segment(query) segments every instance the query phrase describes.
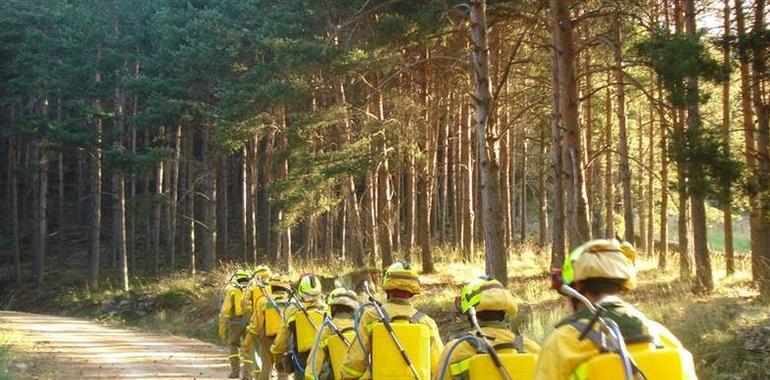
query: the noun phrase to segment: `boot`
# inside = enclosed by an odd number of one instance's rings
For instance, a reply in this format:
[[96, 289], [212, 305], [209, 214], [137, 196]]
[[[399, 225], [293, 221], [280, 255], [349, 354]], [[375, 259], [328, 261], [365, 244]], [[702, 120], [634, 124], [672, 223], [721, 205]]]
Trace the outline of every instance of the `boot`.
[[237, 379], [240, 377], [240, 360], [237, 358], [233, 358], [230, 360], [231, 370], [231, 371], [228, 377], [230, 378]]

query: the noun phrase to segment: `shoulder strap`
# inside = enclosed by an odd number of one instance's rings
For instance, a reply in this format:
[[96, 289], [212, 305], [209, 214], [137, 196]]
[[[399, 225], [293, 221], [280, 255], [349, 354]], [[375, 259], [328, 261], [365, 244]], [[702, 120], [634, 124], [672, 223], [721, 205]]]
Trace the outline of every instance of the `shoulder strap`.
[[582, 333], [586, 331], [586, 337], [593, 342], [596, 346], [601, 352], [605, 352], [608, 350], [605, 341], [605, 336], [601, 333], [593, 329], [589, 329], [589, 327], [584, 323], [580, 321], [573, 321], [568, 324], [575, 328]]
[[423, 320], [421, 319], [427, 315], [419, 310], [409, 318], [410, 323], [415, 324], [420, 323], [420, 320]]
[[518, 353], [523, 354], [521, 353], [525, 353], [524, 346], [524, 340], [522, 335], [520, 334], [516, 334], [514, 342], [515, 347], [514, 347]]

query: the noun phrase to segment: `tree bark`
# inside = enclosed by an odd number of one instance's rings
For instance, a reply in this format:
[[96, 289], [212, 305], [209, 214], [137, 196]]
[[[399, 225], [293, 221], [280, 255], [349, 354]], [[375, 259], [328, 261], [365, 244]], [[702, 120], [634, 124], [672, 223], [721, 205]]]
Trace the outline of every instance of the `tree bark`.
[[[551, 75], [552, 79], [552, 100], [551, 133], [552, 166], [554, 171], [553, 188], [552, 192], [553, 202], [553, 217], [551, 259], [551, 268], [561, 268], [565, 257], [566, 233], [565, 228], [564, 183], [564, 179], [561, 114], [560, 87], [561, 84], [557, 66], [557, 53], [555, 49], [552, 53]], [[551, 24], [553, 44], [555, 45], [558, 21], [553, 20]]]
[[[770, 113], [764, 90], [766, 83], [767, 69], [766, 46], [761, 43], [755, 43], [753, 47], [752, 64], [752, 98], [757, 119], [757, 178], [756, 182], [759, 193], [761, 209], [757, 224], [758, 246], [752, 246], [753, 254], [757, 256], [752, 260], [756, 267], [755, 272], [761, 296], [766, 299], [770, 299], [770, 211], [770, 199], [770, 151]], [[756, 37], [766, 33], [765, 14], [765, 0], [756, 0], [754, 10], [754, 24], [751, 32]]]
[[170, 193], [170, 197], [168, 211], [168, 231], [167, 235], [168, 241], [168, 251], [167, 262], [169, 270], [174, 270], [176, 266], [176, 250], [178, 215], [179, 189], [181, 161], [182, 139], [182, 125], [176, 125], [174, 135], [174, 158], [172, 162], [171, 181], [169, 189]]
[[465, 262], [470, 262], [473, 256], [475, 231], [474, 228], [475, 221], [474, 194], [474, 177], [471, 140], [472, 126], [472, 116], [469, 108], [466, 108], [461, 126], [460, 151], [460, 166], [459, 170], [461, 178], [462, 188], [463, 219], [462, 224], [462, 256]]
[[211, 130], [213, 126], [203, 126], [202, 158], [204, 169], [204, 178], [202, 182], [203, 204], [203, 232], [201, 242], [201, 246], [203, 253], [202, 269], [206, 271], [210, 271], [214, 270], [216, 266], [217, 254], [216, 250], [217, 246], [217, 170], [216, 164], [217, 156], [211, 147], [212, 143]]
[[[724, 250], [726, 270], [727, 275], [733, 274], [735, 270], [732, 218], [732, 200], [731, 187], [728, 183], [723, 189], [724, 201], [723, 207], [724, 241], [725, 245]], [[731, 151], [730, 144], [730, 80], [728, 76], [722, 83], [722, 134], [725, 152], [729, 156]], [[725, 1], [723, 11], [723, 20], [724, 36], [730, 36], [730, 6], [729, 1]], [[728, 68], [730, 64], [730, 47], [729, 43], [723, 43], [723, 64]]]
[[615, 73], [617, 104], [617, 114], [619, 129], [620, 172], [622, 185], [622, 192], [624, 211], [624, 240], [633, 243], [635, 234], [634, 227], [633, 200], [632, 195], [630, 166], [629, 163], [629, 152], [625, 105], [625, 90], [622, 54], [621, 15], [618, 7], [617, 13], [613, 21], [613, 30], [615, 42], [614, 54], [615, 66], [614, 74]]
[[[761, 248], [759, 236], [759, 219], [760, 207], [756, 189], [756, 178], [757, 162], [755, 156], [757, 148], [753, 122], [753, 116], [751, 86], [751, 79], [749, 59], [749, 52], [746, 44], [738, 44], [738, 56], [740, 75], [742, 122], [742, 127], [744, 134], [744, 151], [749, 187], [754, 189], [748, 192], [749, 204], [749, 212], [752, 267], [753, 278], [757, 280], [757, 259], [760, 255], [756, 254]], [[747, 38], [743, 5], [743, 0], [735, 0], [734, 5], [737, 38], [742, 41]]]
[[194, 143], [194, 137], [195, 127], [191, 124], [188, 128], [188, 133], [185, 139], [185, 151], [186, 169], [185, 173], [186, 187], [185, 215], [187, 244], [186, 249], [189, 254], [189, 273], [195, 275], [197, 270], [196, 263], [196, 224], [195, 205], [196, 197], [195, 182]]
[[548, 225], [548, 190], [546, 184], [547, 156], [547, 134], [546, 125], [541, 125], [539, 129], [539, 145], [538, 176], [538, 190], [539, 226], [539, 247], [545, 247], [547, 243]]
[[564, 164], [567, 176], [567, 197], [570, 243], [571, 248], [577, 247], [584, 242], [591, 239], [591, 232], [588, 219], [589, 214], [586, 196], [584, 169], [582, 162], [582, 146], [579, 122], [577, 82], [575, 71], [575, 57], [573, 37], [573, 26], [570, 13], [572, 0], [550, 0], [551, 7], [557, 72], [559, 77], [559, 88], [560, 115], [564, 132]]
[[[696, 268], [696, 285], [699, 290], [710, 291], [713, 289], [713, 281], [707, 237], [705, 202], [704, 193], [697, 188], [696, 191], [691, 191], [691, 207], [693, 230], [693, 240]], [[698, 100], [688, 103], [688, 110], [687, 127], [693, 132], [697, 131], [701, 129], [701, 122], [699, 104], [699, 96], [698, 77], [689, 77], [687, 80], [688, 91], [694, 98]], [[686, 34], [693, 37], [697, 33], [695, 20], [696, 14], [694, 0], [684, 0], [685, 22]]]
[[[615, 225], [615, 187], [613, 173], [614, 166], [613, 153], [612, 118], [612, 102], [611, 89], [608, 85], [606, 92], [606, 106], [604, 138], [604, 144], [608, 150], [605, 156], [604, 191], [605, 225], [605, 238], [613, 238], [616, 236]], [[610, 82], [609, 76], [607, 81]]]
[[[10, 185], [10, 198], [13, 239], [13, 246], [14, 276], [17, 284], [22, 283], [21, 262], [20, 239], [19, 200], [18, 187], [17, 158], [17, 138], [15, 134], [11, 133], [8, 138], [8, 174]], [[11, 131], [15, 130], [15, 105], [10, 106], [10, 119]]]
[[[423, 134], [419, 135], [417, 143], [420, 149], [426, 157], [425, 162], [420, 162], [417, 169], [416, 188], [416, 205], [417, 243], [420, 248], [422, 261], [422, 269], [424, 273], [433, 273], [435, 270], [432, 257], [430, 216], [431, 218], [430, 177], [429, 161], [432, 156], [428, 150], [430, 134], [430, 120], [428, 107], [429, 95], [428, 81], [429, 71], [427, 64], [423, 64], [419, 75], [420, 87], [420, 97], [422, 112]], [[424, 59], [429, 59], [429, 53], [426, 49], [423, 55]]]
[[[668, 247], [668, 205], [669, 201], [668, 164], [668, 125], [665, 113], [662, 107], [659, 107], [660, 132], [661, 164], [660, 174], [661, 178], [660, 230], [659, 234], [660, 244], [658, 255], [658, 269], [667, 269]], [[662, 103], [664, 100], [661, 80], [658, 77], [658, 100]]]
[[[98, 115], [94, 121], [94, 130], [95, 142], [91, 167], [91, 208], [89, 267], [89, 284], [92, 289], [98, 289], [98, 281], [100, 260], [101, 216], [102, 180], [102, 120]], [[95, 74], [95, 82], [98, 87], [101, 82], [101, 73], [98, 69]], [[97, 63], [102, 60], [102, 46], [97, 47]], [[98, 113], [101, 109], [101, 101], [97, 98], [94, 102], [94, 107]]]
[[474, 98], [476, 106], [477, 140], [480, 174], [480, 182], [483, 206], [483, 220], [485, 240], [485, 253], [486, 273], [492, 276], [504, 284], [508, 284], [507, 257], [502, 239], [501, 218], [499, 186], [499, 165], [495, 151], [495, 145], [494, 124], [490, 119], [493, 103], [489, 66], [490, 62], [487, 35], [486, 0], [472, 0], [470, 4], [471, 36], [472, 47], [471, 66], [474, 73]]

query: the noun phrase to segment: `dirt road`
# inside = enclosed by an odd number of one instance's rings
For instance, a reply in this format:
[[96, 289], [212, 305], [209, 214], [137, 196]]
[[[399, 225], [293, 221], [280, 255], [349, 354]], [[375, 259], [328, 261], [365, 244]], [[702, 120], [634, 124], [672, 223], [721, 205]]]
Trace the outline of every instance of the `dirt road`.
[[14, 361], [10, 369], [22, 378], [63, 379], [224, 379], [229, 372], [226, 349], [191, 339], [169, 336], [156, 335], [135, 331], [111, 328], [89, 321], [64, 317], [0, 311], [0, 336], [10, 340], [13, 350], [21, 353], [22, 358]]

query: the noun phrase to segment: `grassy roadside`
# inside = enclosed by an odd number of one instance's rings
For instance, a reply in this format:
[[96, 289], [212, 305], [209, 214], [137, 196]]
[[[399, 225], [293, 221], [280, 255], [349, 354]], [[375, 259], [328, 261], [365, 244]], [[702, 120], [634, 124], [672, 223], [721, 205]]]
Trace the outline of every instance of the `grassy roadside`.
[[[770, 356], [767, 351], [753, 352], [746, 350], [742, 334], [758, 326], [770, 325], [767, 305], [759, 303], [750, 282], [748, 261], [739, 261], [736, 275], [726, 277], [719, 257], [714, 258], [716, 289], [711, 295], [692, 295], [689, 283], [678, 280], [678, 268], [672, 267], [665, 271], [658, 271], [655, 261], [642, 257], [639, 262], [640, 274], [639, 289], [626, 297], [652, 318], [662, 322], [671, 329], [694, 354], [699, 375], [705, 379], [764, 379], [770, 371]], [[35, 305], [36, 311], [94, 318], [118, 326], [191, 337], [217, 343], [215, 332], [218, 293], [234, 267], [226, 266], [216, 271], [192, 276], [181, 272], [152, 280], [134, 279], [134, 290], [128, 293], [115, 291], [106, 286], [104, 290], [88, 291], [77, 285], [83, 278], [71, 278], [64, 272], [57, 288], [46, 294], [20, 292], [11, 306]], [[563, 300], [548, 288], [547, 268], [548, 254], [532, 247], [523, 246], [513, 249], [509, 266], [511, 290], [520, 300], [520, 312], [515, 321], [520, 331], [539, 342], [551, 331], [553, 324], [568, 313]], [[454, 300], [463, 282], [480, 275], [483, 270], [483, 261], [465, 264], [449, 260], [437, 263], [437, 273], [423, 276], [424, 292], [415, 299], [415, 304], [436, 319], [445, 338], [466, 327], [465, 321], [454, 313]], [[354, 268], [302, 266], [323, 276], [344, 273]], [[452, 251], [437, 252], [436, 257], [453, 257]], [[295, 279], [301, 271], [295, 269], [289, 275]]]

